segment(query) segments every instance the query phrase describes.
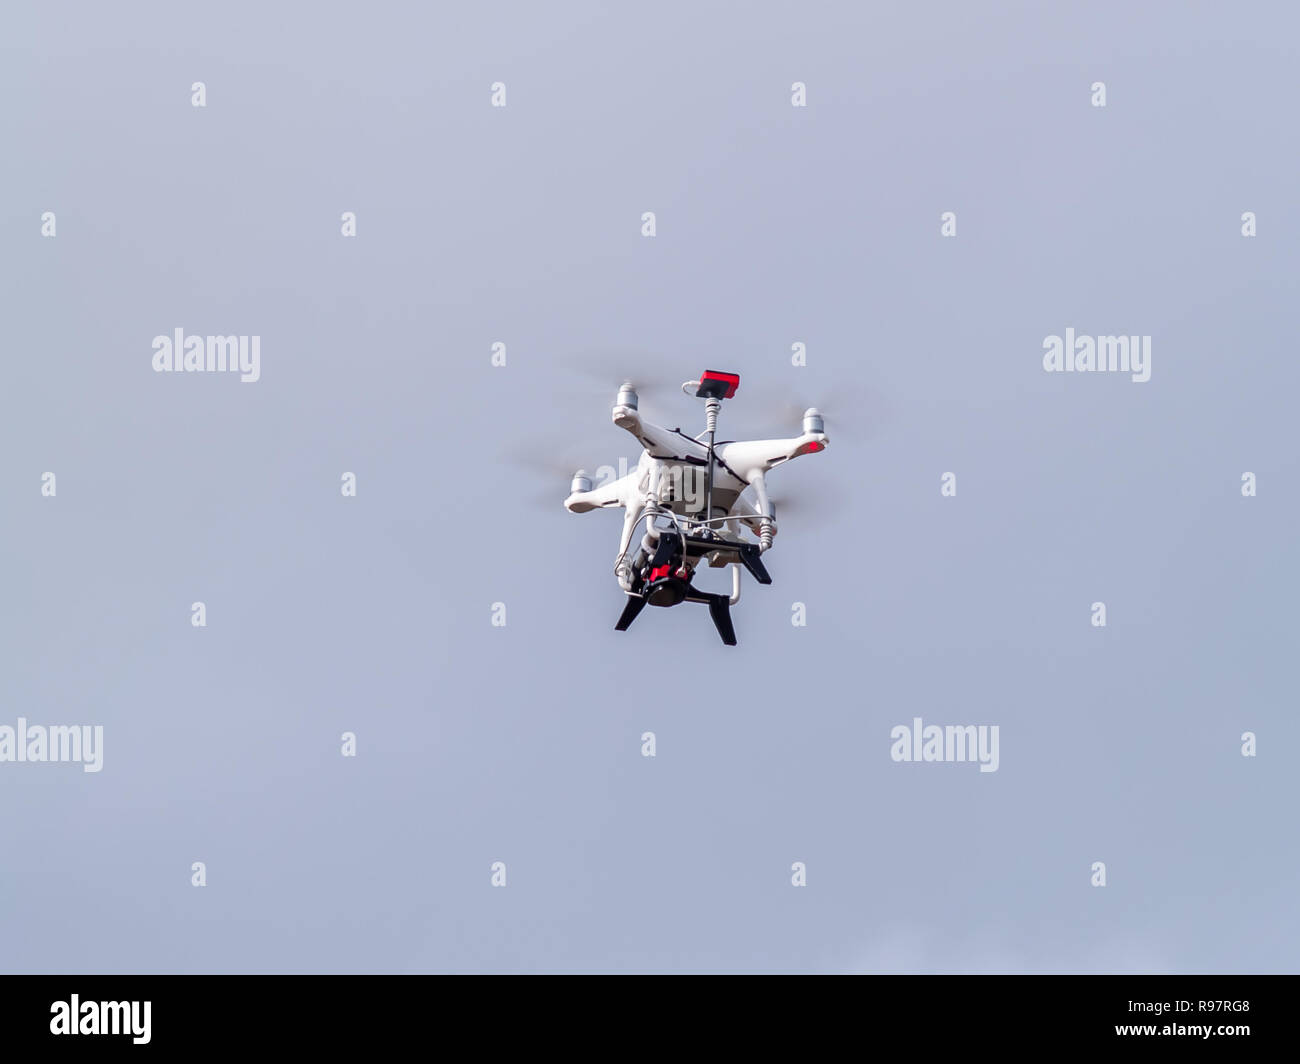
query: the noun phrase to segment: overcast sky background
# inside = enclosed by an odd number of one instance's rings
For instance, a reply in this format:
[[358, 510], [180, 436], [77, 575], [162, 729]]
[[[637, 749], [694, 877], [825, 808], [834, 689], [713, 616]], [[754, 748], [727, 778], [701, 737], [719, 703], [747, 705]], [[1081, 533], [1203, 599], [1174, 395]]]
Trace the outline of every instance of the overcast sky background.
[[[1295, 833], [1296, 388], [1298, 16], [1283, 4], [809, 4], [177, 5], [7, 4], [0, 16], [0, 299], [6, 339], [0, 406], [0, 723], [103, 724], [104, 766], [0, 764], [0, 970], [43, 972], [1295, 971], [1300, 950]], [[751, 394], [787, 392], [826, 404], [831, 448], [772, 475], [823, 503], [783, 512], [767, 589], [746, 585], [733, 649], [721, 647], [703, 609], [647, 610], [629, 633], [615, 633], [617, 515], [565, 513], [566, 475], [549, 482], [503, 453], [603, 465], [637, 453], [608, 417], [612, 388], [627, 371], [669, 387], [641, 409], [660, 423], [702, 429], [700, 406], [671, 390], [706, 367], [742, 373], [721, 434], [792, 432]], [[262, 337], [261, 380], [151, 372], [152, 337], [175, 330]], [[1001, 768], [891, 762], [889, 729], [913, 719], [1000, 726]], [[1044, 373], [1042, 342], [1065, 331], [1151, 335], [1152, 379]], [[610, 390], [569, 368], [607, 351]], [[491, 862], [507, 862], [508, 887], [490, 887]], [[791, 82], [807, 83], [808, 108], [790, 106]], [[1259, 757], [1241, 757], [1242, 732], [1258, 733]], [[41, 212], [57, 213], [57, 238], [40, 237]], [[641, 238], [641, 212], [657, 212], [658, 236]], [[492, 82], [507, 83], [507, 108], [488, 105]], [[342, 472], [358, 474], [357, 498], [339, 496]], [[341, 212], [356, 211], [358, 236], [340, 236]], [[58, 497], [40, 497], [42, 472], [57, 473]], [[640, 757], [642, 732], [656, 732], [658, 757]], [[939, 496], [944, 471], [958, 474], [957, 498]], [[207, 603], [208, 628], [190, 626], [194, 600]], [[940, 213], [952, 210], [959, 235], [940, 238]], [[1258, 498], [1241, 497], [1242, 472], [1258, 475]]]

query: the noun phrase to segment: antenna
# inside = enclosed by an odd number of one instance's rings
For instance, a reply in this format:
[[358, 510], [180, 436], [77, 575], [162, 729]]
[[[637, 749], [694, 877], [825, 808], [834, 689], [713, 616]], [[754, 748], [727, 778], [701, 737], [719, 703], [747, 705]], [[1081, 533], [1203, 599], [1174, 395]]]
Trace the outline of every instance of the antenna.
[[734, 397], [740, 382], [739, 375], [706, 370], [699, 380], [695, 396], [706, 400], [706, 430], [709, 434], [708, 447], [708, 462], [706, 466], [706, 480], [705, 535], [712, 537], [712, 495], [716, 429], [718, 415], [722, 400]]

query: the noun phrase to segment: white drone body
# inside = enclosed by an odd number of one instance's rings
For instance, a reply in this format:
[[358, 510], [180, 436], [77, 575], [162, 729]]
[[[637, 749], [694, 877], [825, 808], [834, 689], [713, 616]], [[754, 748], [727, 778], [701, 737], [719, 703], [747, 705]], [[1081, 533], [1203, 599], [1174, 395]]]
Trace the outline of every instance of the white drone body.
[[[759, 583], [772, 583], [759, 556], [770, 550], [778, 528], [765, 477], [771, 469], [801, 455], [823, 451], [828, 443], [821, 414], [813, 407], [804, 412], [801, 435], [791, 438], [715, 443], [717, 417], [723, 399], [733, 397], [740, 381], [737, 375], [706, 371], [699, 381], [685, 382], [682, 390], [706, 401], [706, 430], [695, 438], [642, 419], [634, 386], [625, 383], [619, 391], [612, 412], [612, 422], [634, 435], [643, 448], [637, 467], [624, 476], [594, 489], [584, 471], [578, 471], [563, 506], [574, 514], [618, 506], [626, 511], [614, 574], [629, 600], [615, 629], [625, 631], [645, 605], [672, 606], [684, 601], [706, 603], [725, 644], [736, 645], [728, 607], [739, 600], [741, 567], [748, 569]], [[713, 568], [734, 566], [731, 596], [697, 591], [690, 580], [701, 561]], [[634, 535], [643, 521], [647, 528], [635, 552]], [[758, 536], [757, 543], [744, 539], [744, 528]], [[752, 486], [756, 505], [742, 495]]]

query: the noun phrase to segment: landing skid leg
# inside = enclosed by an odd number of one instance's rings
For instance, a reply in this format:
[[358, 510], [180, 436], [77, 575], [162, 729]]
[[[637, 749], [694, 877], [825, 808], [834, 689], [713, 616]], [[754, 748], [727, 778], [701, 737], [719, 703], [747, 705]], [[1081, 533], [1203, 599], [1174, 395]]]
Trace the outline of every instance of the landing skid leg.
[[639, 614], [646, 604], [646, 600], [640, 596], [633, 597], [629, 596], [624, 609], [614, 629], [618, 631], [626, 631]]

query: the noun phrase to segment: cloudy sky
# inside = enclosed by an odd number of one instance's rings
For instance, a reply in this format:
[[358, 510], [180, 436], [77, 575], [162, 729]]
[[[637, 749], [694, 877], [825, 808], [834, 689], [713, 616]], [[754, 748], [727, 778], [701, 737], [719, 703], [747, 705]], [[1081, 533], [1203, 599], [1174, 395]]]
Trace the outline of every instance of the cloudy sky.
[[[1285, 4], [594, 4], [130, 5], [17, 3], [0, 13], [0, 298], [7, 338], [0, 403], [0, 725], [102, 725], [104, 767], [0, 762], [0, 969], [44, 972], [1295, 971], [1300, 853], [1293, 844], [1297, 481], [1294, 331], [1299, 18]], [[611, 630], [624, 601], [610, 574], [621, 523], [613, 513], [566, 514], [567, 468], [637, 457], [608, 408], [622, 373], [664, 387], [641, 400], [647, 418], [699, 431], [702, 411], [675, 388], [707, 367], [742, 374], [722, 436], [793, 432], [775, 396], [823, 405], [832, 446], [773, 474], [772, 490], [790, 489], [765, 588], [748, 585], [736, 613], [739, 647], [721, 647], [702, 609], [648, 610], [628, 634]], [[152, 371], [153, 337], [186, 333], [260, 336], [261, 379]], [[892, 762], [890, 729], [924, 723], [999, 727], [1000, 768]], [[1151, 337], [1151, 378], [1044, 372], [1043, 342], [1063, 333]]]

